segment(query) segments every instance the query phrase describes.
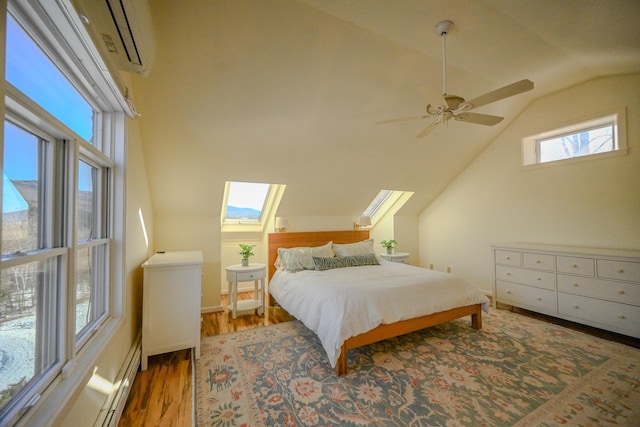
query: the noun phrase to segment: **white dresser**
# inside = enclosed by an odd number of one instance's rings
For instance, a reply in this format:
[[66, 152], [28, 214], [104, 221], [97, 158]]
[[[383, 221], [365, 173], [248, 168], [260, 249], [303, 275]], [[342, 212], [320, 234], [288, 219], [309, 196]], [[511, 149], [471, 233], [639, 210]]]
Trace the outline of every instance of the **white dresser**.
[[147, 370], [148, 356], [189, 348], [195, 348], [195, 358], [199, 358], [200, 352], [201, 272], [203, 260], [201, 251], [189, 251], [187, 252], [175, 252], [159, 253], [153, 256], [142, 265], [144, 272], [141, 371]]
[[493, 245], [495, 284], [494, 294], [497, 304], [507, 304], [634, 337], [640, 338], [640, 251], [513, 243]]

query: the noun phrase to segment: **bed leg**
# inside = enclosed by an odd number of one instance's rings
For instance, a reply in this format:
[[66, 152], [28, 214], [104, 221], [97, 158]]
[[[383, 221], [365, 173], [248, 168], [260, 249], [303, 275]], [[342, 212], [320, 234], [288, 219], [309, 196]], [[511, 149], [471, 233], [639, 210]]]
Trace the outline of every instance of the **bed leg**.
[[482, 318], [481, 309], [478, 309], [477, 313], [471, 315], [472, 328], [476, 329], [482, 329]]
[[346, 364], [347, 366], [347, 360], [346, 356], [347, 352], [345, 346], [343, 345], [339, 356], [334, 369], [336, 375], [340, 376], [346, 374], [347, 369]]

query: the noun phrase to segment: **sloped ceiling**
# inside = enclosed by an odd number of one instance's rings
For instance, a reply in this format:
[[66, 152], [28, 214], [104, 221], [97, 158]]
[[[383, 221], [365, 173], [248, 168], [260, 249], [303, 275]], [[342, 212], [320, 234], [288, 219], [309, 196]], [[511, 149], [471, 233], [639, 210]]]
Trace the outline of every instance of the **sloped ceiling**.
[[[282, 183], [288, 185], [278, 215], [358, 215], [381, 188], [416, 192], [401, 213], [419, 214], [533, 99], [602, 75], [640, 72], [640, 2], [629, 0], [404, 0], [400, 1], [380, 0], [150, 0], [157, 42], [156, 60], [149, 77], [133, 79], [149, 179], [156, 214], [219, 215], [225, 180]], [[469, 99], [524, 78], [535, 81], [535, 90], [480, 108], [476, 112], [505, 116], [505, 120], [493, 128], [452, 121], [420, 140], [414, 137], [428, 124], [427, 120], [376, 126], [376, 120], [423, 114], [426, 103], [440, 103], [442, 80], [442, 43], [434, 28], [443, 19], [451, 19], [455, 26], [447, 38], [447, 91]]]

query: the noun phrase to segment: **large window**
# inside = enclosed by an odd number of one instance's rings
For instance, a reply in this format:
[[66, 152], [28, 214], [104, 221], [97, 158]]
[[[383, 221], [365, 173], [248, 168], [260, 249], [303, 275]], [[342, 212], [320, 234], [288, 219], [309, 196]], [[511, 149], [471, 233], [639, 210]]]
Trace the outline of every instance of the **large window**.
[[[114, 224], [114, 162], [115, 132], [104, 142], [100, 129], [121, 130], [124, 122], [114, 120], [114, 114], [104, 114], [104, 101], [86, 91], [96, 83], [77, 79], [77, 56], [53, 50], [55, 45], [39, 38], [51, 33], [33, 30], [51, 29], [42, 22], [33, 23], [32, 18], [43, 14], [24, 14], [25, 2], [10, 2], [5, 43], [6, 94], [3, 141], [2, 224], [0, 274], [0, 425], [12, 424], [18, 419], [29, 415], [36, 402], [43, 408], [43, 401], [70, 384], [79, 385], [84, 375], [72, 380], [67, 376], [92, 354], [99, 354], [96, 337], [102, 334], [115, 306], [110, 304], [117, 292], [109, 277], [115, 266], [111, 258]], [[56, 7], [54, 2], [42, 2], [49, 7]], [[60, 398], [58, 402], [68, 398], [68, 391]]]
[[588, 156], [601, 155], [608, 153], [626, 153], [624, 134], [624, 110], [597, 117], [544, 132], [524, 138], [522, 142], [523, 165], [543, 164], [565, 160], [584, 158]]

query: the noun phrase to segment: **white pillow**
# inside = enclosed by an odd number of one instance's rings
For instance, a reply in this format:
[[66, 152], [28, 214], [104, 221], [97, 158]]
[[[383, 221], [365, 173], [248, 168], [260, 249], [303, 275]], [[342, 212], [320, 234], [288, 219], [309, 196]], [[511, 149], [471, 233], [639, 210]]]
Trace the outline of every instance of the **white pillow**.
[[306, 269], [313, 270], [316, 268], [312, 257], [333, 257], [332, 242], [329, 242], [323, 246], [313, 247], [279, 248], [278, 249], [278, 257], [280, 261], [282, 269], [291, 272], [296, 272]]
[[368, 239], [360, 242], [345, 244], [333, 244], [333, 251], [336, 256], [351, 256], [362, 255], [375, 254], [373, 245], [374, 241], [373, 239]]

